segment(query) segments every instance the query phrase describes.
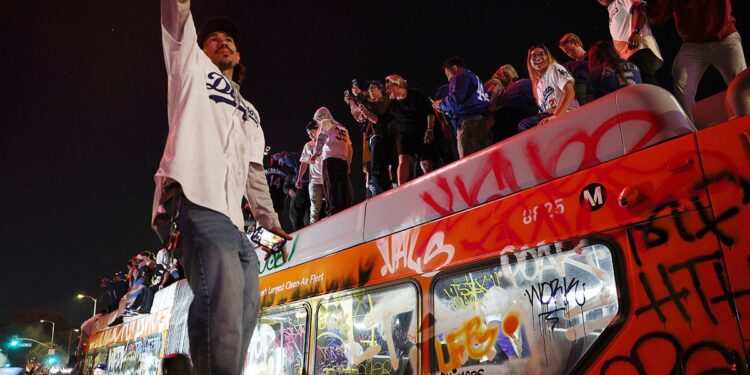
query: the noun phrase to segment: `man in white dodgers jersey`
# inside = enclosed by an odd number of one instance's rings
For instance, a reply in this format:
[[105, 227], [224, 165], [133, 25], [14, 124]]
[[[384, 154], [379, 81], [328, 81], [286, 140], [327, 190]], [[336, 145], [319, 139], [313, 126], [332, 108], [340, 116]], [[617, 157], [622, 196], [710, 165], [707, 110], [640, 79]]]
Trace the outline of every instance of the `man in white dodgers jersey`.
[[169, 243], [183, 266], [194, 296], [188, 315], [188, 333], [194, 372], [200, 374], [240, 374], [259, 311], [258, 260], [255, 252], [243, 230], [242, 197], [247, 197], [253, 215], [259, 224], [289, 238], [283, 231], [273, 207], [264, 175], [262, 161], [265, 144], [259, 116], [255, 108], [240, 95], [239, 83], [242, 70], [237, 44], [240, 32], [236, 24], [227, 18], [211, 18], [196, 32], [188, 0], [161, 0], [162, 43], [168, 78], [168, 106], [169, 132], [163, 156], [155, 176], [156, 187], [153, 211], [153, 223], [162, 239]]

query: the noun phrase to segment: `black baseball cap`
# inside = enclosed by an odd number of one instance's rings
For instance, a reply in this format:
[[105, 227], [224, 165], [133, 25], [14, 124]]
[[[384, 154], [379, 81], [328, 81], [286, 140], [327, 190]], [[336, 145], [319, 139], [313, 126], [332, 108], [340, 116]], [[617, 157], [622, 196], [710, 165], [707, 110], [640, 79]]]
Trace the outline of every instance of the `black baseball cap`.
[[235, 46], [239, 43], [240, 30], [237, 24], [229, 18], [223, 17], [212, 17], [203, 23], [198, 32], [198, 43], [201, 48], [206, 37], [212, 33], [218, 31], [225, 32], [234, 39]]

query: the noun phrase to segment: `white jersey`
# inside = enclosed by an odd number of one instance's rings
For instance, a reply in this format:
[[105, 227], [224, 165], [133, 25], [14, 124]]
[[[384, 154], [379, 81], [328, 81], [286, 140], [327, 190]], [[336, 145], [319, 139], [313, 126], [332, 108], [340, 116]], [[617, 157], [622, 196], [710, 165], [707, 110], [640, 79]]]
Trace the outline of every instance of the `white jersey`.
[[310, 161], [312, 157], [315, 145], [315, 141], [311, 140], [305, 144], [300, 157], [300, 162], [309, 164], [308, 170], [309, 172], [310, 183], [321, 185], [323, 184], [322, 167], [323, 158], [317, 158], [315, 162], [313, 163]]
[[[574, 82], [574, 79], [561, 64], [554, 63], [549, 65], [543, 76], [537, 83], [535, 90], [536, 90], [537, 104], [541, 112], [553, 113], [555, 109], [560, 103], [564, 92], [563, 87], [569, 82]], [[568, 109], [578, 108], [579, 104], [574, 98]]]
[[162, 38], [164, 57], [168, 75], [168, 108], [169, 130], [164, 153], [155, 176], [156, 188], [153, 210], [152, 222], [158, 211], [163, 189], [171, 180], [178, 182], [187, 198], [195, 204], [227, 215], [239, 229], [243, 229], [242, 198], [245, 194], [250, 162], [262, 165], [265, 143], [259, 115], [253, 105], [243, 99], [239, 92], [239, 86], [223, 75], [199, 47], [192, 14], [189, 14], [181, 32], [176, 32], [182, 40], [175, 40], [165, 27], [164, 18], [179, 19], [179, 14], [162, 14]]
[[314, 155], [320, 155], [320, 158], [324, 160], [328, 158], [337, 158], [345, 160], [350, 164], [351, 162], [351, 154], [352, 146], [349, 135], [348, 130], [343, 126], [334, 120], [324, 119], [319, 122], [319, 128], [314, 151]]
[[641, 45], [633, 49], [629, 49], [628, 42], [632, 32], [632, 20], [633, 22], [632, 8], [634, 3], [641, 3], [644, 1], [632, 0], [614, 0], [608, 7], [610, 33], [612, 37], [614, 46], [621, 58], [627, 60], [631, 55], [639, 50], [646, 48], [651, 49], [655, 56], [661, 60], [663, 60], [658, 47], [654, 38], [648, 21], [644, 23], [643, 27], [640, 31], [644, 41]]

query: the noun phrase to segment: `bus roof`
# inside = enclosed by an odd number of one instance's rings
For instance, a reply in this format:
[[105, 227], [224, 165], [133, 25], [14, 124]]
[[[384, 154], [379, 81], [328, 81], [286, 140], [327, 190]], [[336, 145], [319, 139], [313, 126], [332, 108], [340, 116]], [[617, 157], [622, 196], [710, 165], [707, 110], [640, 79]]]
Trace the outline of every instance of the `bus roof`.
[[286, 264], [279, 264], [275, 267], [262, 267], [262, 276], [296, 265], [467, 209], [626, 155], [670, 139], [697, 131], [673, 96], [663, 89], [654, 85], [641, 84], [624, 88], [559, 117], [553, 122], [524, 132], [441, 168], [390, 191], [383, 193], [295, 233], [294, 240], [286, 246], [291, 255]]

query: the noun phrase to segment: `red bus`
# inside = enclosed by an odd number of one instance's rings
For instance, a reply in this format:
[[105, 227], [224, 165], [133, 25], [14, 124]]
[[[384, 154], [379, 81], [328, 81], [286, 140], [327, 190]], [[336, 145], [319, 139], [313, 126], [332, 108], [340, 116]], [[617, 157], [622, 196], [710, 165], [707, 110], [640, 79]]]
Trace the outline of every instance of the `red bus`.
[[[559, 117], [555, 122], [529, 130], [299, 231], [288, 245], [288, 261], [275, 256], [260, 264], [261, 314], [247, 356], [245, 374], [535, 374], [592, 373], [599, 374], [748, 373], [748, 341], [750, 325], [750, 212], [750, 115], [727, 120], [722, 107], [704, 110], [719, 119], [708, 125], [698, 109], [694, 125], [669, 93], [652, 85], [630, 86]], [[86, 363], [89, 369], [115, 349], [149, 337], [161, 344], [156, 356], [187, 352], [185, 321], [190, 288], [182, 283], [159, 293], [152, 314], [110, 329], [100, 323], [88, 341]]]

